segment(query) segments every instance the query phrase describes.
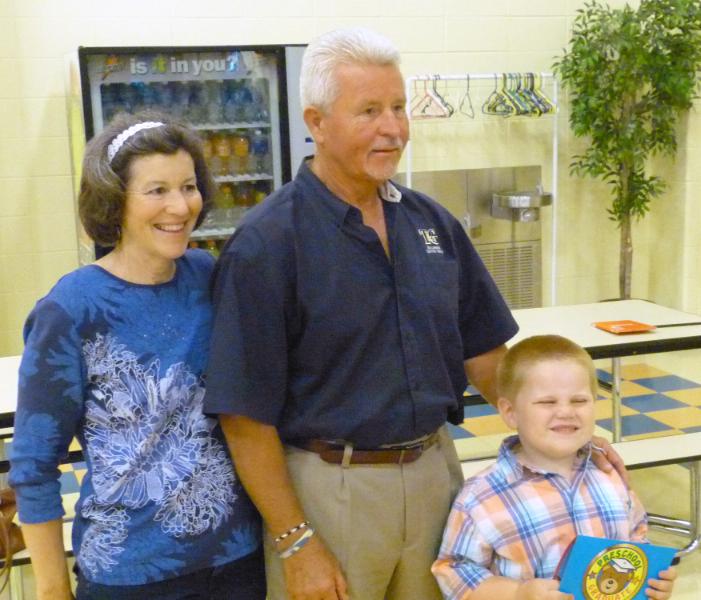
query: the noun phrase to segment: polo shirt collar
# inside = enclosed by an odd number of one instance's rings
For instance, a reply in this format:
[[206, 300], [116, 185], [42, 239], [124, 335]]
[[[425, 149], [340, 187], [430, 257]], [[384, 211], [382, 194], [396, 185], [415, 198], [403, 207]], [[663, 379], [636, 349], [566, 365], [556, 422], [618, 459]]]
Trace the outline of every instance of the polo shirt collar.
[[[337, 223], [342, 224], [346, 219], [349, 211], [357, 209], [333, 194], [311, 169], [309, 165], [311, 157], [306, 157], [302, 162], [298, 171], [297, 178], [306, 186], [310, 187], [322, 200], [321, 204], [327, 208], [332, 214], [334, 219]], [[381, 199], [394, 203], [400, 203], [402, 196], [401, 191], [390, 181], [388, 180], [378, 187], [378, 193]]]
[[389, 179], [378, 188], [378, 192], [381, 198], [386, 201], [390, 202], [399, 203], [402, 197], [401, 192]]

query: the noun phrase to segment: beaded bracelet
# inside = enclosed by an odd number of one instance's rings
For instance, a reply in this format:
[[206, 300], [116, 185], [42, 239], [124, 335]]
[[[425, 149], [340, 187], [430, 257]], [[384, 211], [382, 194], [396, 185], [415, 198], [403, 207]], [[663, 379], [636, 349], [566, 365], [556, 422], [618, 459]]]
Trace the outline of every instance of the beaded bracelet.
[[310, 522], [305, 520], [305, 521], [281, 534], [274, 539], [274, 543], [277, 544], [279, 543], [291, 535], [302, 529], [306, 528], [310, 526]]
[[306, 545], [314, 534], [315, 530], [307, 525], [307, 529], [293, 544], [283, 551], [278, 553], [278, 556], [282, 559], [286, 559], [294, 555]]

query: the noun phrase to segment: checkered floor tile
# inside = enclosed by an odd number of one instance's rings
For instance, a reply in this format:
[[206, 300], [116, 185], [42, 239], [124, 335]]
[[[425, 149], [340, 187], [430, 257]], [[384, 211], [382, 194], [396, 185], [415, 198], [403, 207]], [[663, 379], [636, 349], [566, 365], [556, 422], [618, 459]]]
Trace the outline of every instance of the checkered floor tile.
[[[622, 370], [622, 423], [623, 435], [627, 440], [654, 435], [666, 435], [683, 432], [701, 431], [701, 384], [644, 364], [625, 365]], [[451, 432], [456, 439], [468, 438], [482, 435], [506, 433], [510, 431], [501, 420], [496, 409], [485, 403], [464, 408], [465, 419], [460, 427], [452, 427]], [[596, 408], [597, 425], [608, 431], [612, 431], [610, 393], [602, 389]], [[612, 374], [603, 370], [598, 370], [599, 379], [610, 383]], [[469, 388], [465, 395], [475, 394], [476, 390]]]

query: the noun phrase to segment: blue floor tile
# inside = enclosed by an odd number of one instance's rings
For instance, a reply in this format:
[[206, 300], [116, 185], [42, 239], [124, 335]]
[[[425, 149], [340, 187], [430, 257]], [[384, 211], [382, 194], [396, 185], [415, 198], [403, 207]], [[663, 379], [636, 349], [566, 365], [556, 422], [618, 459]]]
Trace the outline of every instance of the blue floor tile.
[[681, 431], [688, 433], [698, 432], [701, 431], [701, 425], [697, 425], [695, 426], [686, 428], [682, 428]]
[[77, 480], [75, 473], [71, 472], [65, 472], [61, 474], [59, 479], [61, 487], [61, 492], [62, 494], [79, 492], [80, 486]]
[[673, 375], [667, 375], [667, 376], [644, 378], [631, 380], [638, 384], [658, 392], [663, 392], [675, 390], [679, 390], [699, 387], [698, 383]]
[[596, 375], [598, 380], [601, 381], [611, 384], [613, 380], [612, 374], [608, 372], [601, 369], [597, 369], [596, 371]]
[[461, 427], [456, 426], [451, 424], [447, 424], [450, 434], [453, 439], [460, 439], [476, 437], [474, 435]]
[[655, 411], [687, 407], [689, 405], [659, 393], [655, 394], [649, 394], [634, 396], [622, 397], [622, 403], [626, 406], [639, 412], [644, 413]]
[[473, 406], [466, 406], [464, 409], [464, 418], [471, 418], [498, 414], [498, 410], [491, 405], [487, 403]]
[[[622, 416], [622, 435], [625, 436], [669, 430], [670, 427], [643, 414]], [[609, 431], [613, 430], [611, 418], [596, 421], [598, 425]]]

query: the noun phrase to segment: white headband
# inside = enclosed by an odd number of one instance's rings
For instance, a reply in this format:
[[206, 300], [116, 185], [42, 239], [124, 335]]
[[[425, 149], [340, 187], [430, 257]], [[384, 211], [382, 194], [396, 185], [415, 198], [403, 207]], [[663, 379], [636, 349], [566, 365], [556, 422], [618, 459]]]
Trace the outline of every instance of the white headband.
[[110, 164], [125, 142], [131, 137], [140, 131], [145, 129], [149, 129], [165, 125], [161, 122], [148, 121], [146, 122], [138, 123], [128, 128], [115, 137], [110, 143], [107, 149], [107, 155], [108, 161]]

